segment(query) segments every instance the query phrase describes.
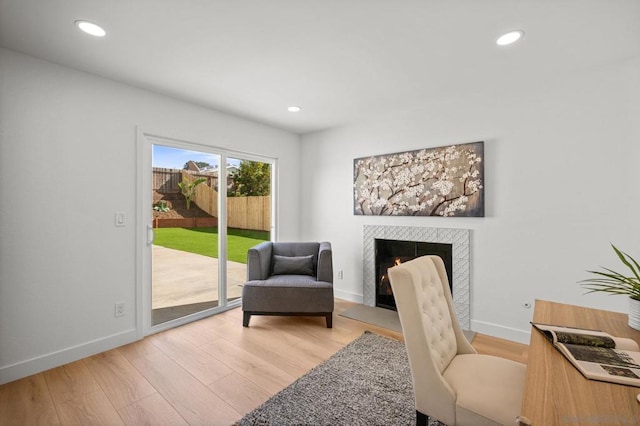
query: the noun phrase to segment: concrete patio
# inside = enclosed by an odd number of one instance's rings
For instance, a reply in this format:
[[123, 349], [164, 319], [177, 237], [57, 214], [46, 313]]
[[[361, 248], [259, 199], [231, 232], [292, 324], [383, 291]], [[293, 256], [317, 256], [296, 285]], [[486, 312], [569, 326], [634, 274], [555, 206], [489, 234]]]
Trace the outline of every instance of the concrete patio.
[[[152, 287], [152, 309], [157, 309], [169, 307], [215, 301], [218, 301], [218, 259], [154, 245], [152, 253], [153, 282]], [[242, 286], [246, 280], [246, 265], [241, 263], [227, 261], [227, 295], [228, 299], [241, 297]]]

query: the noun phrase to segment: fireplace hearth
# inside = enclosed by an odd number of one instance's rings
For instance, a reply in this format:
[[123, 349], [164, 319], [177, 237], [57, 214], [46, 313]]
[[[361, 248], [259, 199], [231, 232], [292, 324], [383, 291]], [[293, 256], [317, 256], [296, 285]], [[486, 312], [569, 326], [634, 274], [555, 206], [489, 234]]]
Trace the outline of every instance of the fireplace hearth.
[[463, 329], [470, 329], [470, 294], [471, 274], [470, 229], [377, 225], [363, 225], [363, 287], [362, 298], [364, 306], [376, 307], [376, 285], [377, 281], [375, 263], [375, 240], [380, 239], [406, 241], [416, 241], [432, 243], [450, 244], [452, 251], [452, 263], [450, 284], [452, 291], [454, 308], [460, 324]]
[[376, 297], [375, 306], [393, 310], [397, 310], [393, 293], [388, 277], [387, 270], [392, 267], [424, 255], [436, 255], [443, 259], [447, 273], [450, 287], [452, 282], [452, 245], [444, 243], [435, 243], [416, 241], [408, 241], [381, 239], [375, 239], [375, 255]]

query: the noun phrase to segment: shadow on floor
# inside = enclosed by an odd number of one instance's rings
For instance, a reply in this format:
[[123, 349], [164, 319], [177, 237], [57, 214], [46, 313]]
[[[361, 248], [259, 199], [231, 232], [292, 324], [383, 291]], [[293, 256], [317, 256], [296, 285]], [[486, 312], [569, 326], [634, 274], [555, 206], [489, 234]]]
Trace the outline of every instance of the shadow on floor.
[[[153, 309], [152, 312], [152, 325], [157, 325], [172, 320], [193, 314], [205, 310], [213, 308], [218, 306], [218, 300], [203, 302]], [[240, 298], [229, 298], [229, 302]]]

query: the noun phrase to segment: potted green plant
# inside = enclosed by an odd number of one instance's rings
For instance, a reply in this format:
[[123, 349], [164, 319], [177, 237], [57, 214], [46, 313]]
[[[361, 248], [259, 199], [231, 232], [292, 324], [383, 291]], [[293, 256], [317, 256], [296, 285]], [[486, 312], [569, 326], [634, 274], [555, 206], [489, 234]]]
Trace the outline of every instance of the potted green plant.
[[595, 275], [595, 277], [583, 280], [578, 283], [589, 290], [587, 293], [596, 292], [603, 292], [616, 295], [625, 295], [629, 297], [629, 326], [640, 331], [640, 266], [637, 261], [628, 254], [620, 250], [612, 244], [611, 245], [620, 261], [631, 271], [631, 274], [622, 274], [611, 269], [602, 267], [603, 271], [586, 271]]

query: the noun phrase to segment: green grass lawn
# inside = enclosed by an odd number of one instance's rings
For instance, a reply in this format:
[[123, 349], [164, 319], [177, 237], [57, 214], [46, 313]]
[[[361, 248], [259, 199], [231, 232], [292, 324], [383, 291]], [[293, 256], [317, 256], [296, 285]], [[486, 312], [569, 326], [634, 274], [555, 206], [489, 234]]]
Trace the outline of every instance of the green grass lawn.
[[[158, 228], [154, 229], [156, 236], [153, 244], [169, 248], [203, 255], [211, 257], [218, 258], [218, 231], [217, 227], [210, 227], [208, 228]], [[246, 264], [247, 250], [262, 241], [269, 241], [269, 231], [259, 231], [235, 229], [228, 229], [227, 234], [227, 254], [228, 260]]]

